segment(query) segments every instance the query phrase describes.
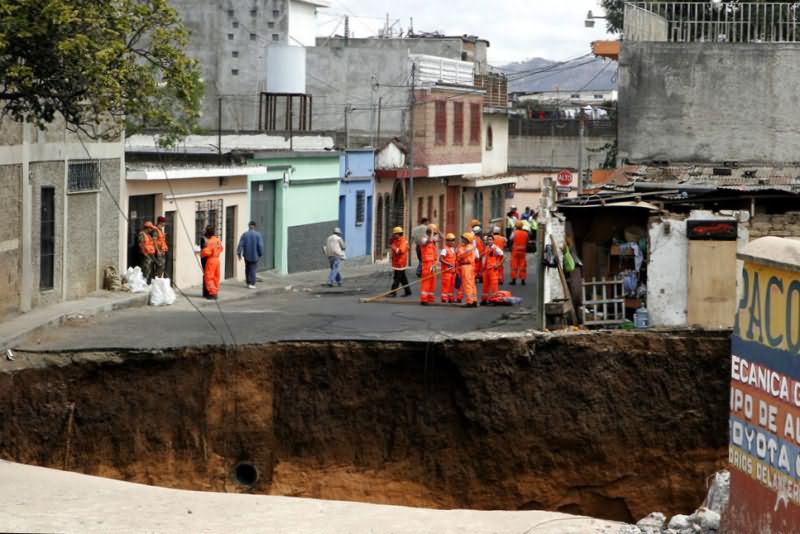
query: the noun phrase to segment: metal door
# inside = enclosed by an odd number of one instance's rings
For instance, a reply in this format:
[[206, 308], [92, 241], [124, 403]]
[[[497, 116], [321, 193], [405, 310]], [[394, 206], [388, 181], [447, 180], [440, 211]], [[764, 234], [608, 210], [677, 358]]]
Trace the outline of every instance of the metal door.
[[367, 246], [366, 251], [366, 255], [372, 255], [372, 247], [373, 243], [372, 239], [373, 233], [373, 196], [371, 195], [367, 197], [366, 229], [367, 235], [366, 242]]
[[446, 213], [445, 226], [448, 232], [459, 233], [459, 229], [457, 225], [458, 191], [458, 186], [447, 186]]
[[155, 195], [137, 195], [129, 197], [128, 228], [128, 266], [134, 266], [139, 265], [141, 259], [137, 241], [137, 235], [146, 220], [154, 221], [155, 211]]
[[165, 271], [166, 275], [174, 284], [175, 250], [175, 217], [176, 211], [167, 211], [165, 214], [165, 231], [168, 250], [165, 261]]
[[235, 260], [236, 256], [235, 251], [237, 244], [236, 240], [237, 236], [236, 221], [236, 206], [227, 206], [225, 216], [225, 246], [225, 279], [230, 279], [236, 277], [235, 268]]
[[347, 197], [344, 195], [339, 195], [339, 208], [338, 225], [342, 232], [342, 238], [346, 240], [347, 221], [346, 216], [346, 211]]
[[276, 200], [276, 190], [275, 181], [253, 181], [251, 185], [251, 219], [256, 222], [257, 229], [263, 236], [265, 249], [264, 254], [258, 263], [258, 271], [274, 269], [275, 265], [276, 216], [275, 212]]
[[54, 285], [55, 234], [55, 206], [54, 199], [55, 189], [52, 187], [41, 187], [40, 216], [40, 276], [39, 285], [40, 289], [52, 289]]

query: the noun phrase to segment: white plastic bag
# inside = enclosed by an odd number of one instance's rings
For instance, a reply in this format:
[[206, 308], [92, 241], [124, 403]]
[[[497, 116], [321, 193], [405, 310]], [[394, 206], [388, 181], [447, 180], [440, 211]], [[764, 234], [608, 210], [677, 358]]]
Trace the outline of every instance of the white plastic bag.
[[140, 266], [129, 267], [124, 274], [130, 292], [135, 293], [139, 293], [148, 291], [149, 287], [143, 275]]
[[176, 299], [176, 295], [171, 286], [171, 282], [169, 278], [157, 278], [159, 277], [153, 279], [151, 286], [150, 299], [150, 305], [156, 306], [171, 305], [175, 303]]

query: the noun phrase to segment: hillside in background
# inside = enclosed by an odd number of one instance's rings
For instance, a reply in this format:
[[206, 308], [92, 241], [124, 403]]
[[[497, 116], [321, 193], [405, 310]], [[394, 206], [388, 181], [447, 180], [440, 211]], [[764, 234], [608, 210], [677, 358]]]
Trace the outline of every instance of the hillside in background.
[[591, 57], [584, 57], [565, 62], [553, 61], [540, 58], [535, 58], [498, 67], [503, 72], [509, 76], [509, 92], [551, 91], [557, 88], [563, 91], [594, 90], [602, 91], [617, 89], [617, 63], [607, 59]]

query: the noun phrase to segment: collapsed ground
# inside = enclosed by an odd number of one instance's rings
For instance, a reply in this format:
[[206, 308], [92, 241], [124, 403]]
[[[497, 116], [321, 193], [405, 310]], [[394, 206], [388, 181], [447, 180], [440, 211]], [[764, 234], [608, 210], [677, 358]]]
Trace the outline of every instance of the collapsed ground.
[[443, 508], [547, 509], [631, 522], [656, 509], [668, 514], [692, 512], [703, 500], [707, 478], [726, 462], [729, 364], [729, 336], [724, 333], [668, 332], [603, 332], [572, 335], [448, 341], [443, 343], [329, 342], [274, 343], [226, 349], [213, 347], [154, 351], [16, 355], [27, 365], [0, 372], [0, 458], [173, 488], [249, 492]]

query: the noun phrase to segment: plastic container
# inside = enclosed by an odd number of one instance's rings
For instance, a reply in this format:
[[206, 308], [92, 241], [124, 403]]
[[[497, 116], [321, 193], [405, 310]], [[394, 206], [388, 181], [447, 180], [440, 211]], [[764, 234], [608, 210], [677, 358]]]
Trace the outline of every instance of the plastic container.
[[639, 329], [648, 328], [649, 326], [649, 311], [644, 307], [640, 307], [634, 314], [634, 322], [635, 328]]

